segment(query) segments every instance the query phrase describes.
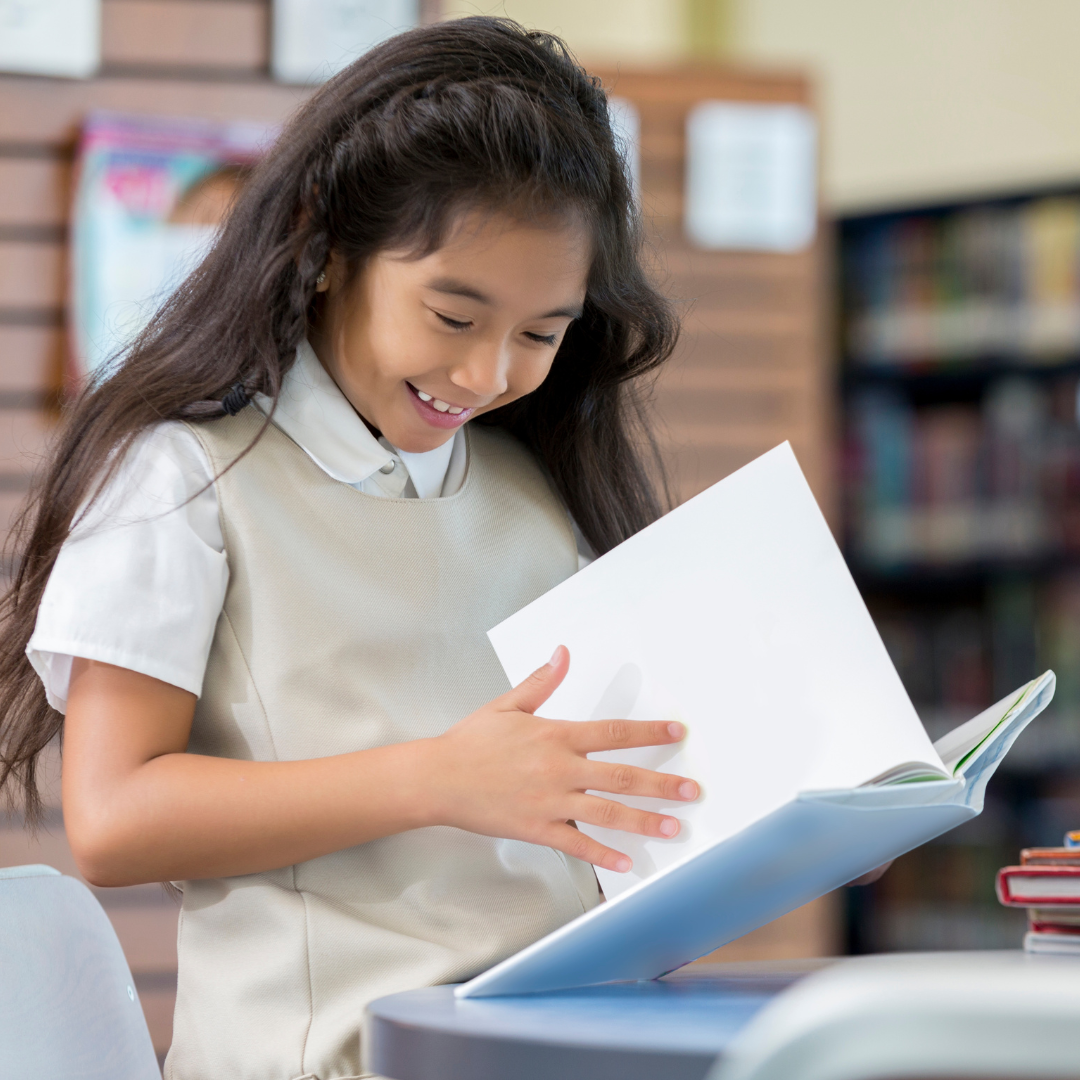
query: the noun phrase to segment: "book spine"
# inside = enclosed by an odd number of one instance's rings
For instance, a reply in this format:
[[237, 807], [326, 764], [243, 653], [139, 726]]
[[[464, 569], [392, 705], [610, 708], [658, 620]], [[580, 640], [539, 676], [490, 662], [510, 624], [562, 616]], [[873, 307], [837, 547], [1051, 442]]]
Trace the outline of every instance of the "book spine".
[[1049, 933], [1071, 935], [1075, 935], [1080, 941], [1080, 925], [1033, 920], [1029, 919], [1029, 931], [1033, 933]]

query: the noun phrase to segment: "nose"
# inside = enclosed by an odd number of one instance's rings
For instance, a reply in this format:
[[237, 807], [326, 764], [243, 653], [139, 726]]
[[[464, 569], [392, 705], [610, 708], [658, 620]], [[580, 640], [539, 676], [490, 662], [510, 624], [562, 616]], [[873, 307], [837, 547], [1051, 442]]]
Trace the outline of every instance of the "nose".
[[492, 400], [505, 393], [508, 386], [508, 376], [511, 360], [511, 350], [506, 342], [478, 342], [468, 353], [466, 357], [449, 372], [450, 382], [479, 398]]

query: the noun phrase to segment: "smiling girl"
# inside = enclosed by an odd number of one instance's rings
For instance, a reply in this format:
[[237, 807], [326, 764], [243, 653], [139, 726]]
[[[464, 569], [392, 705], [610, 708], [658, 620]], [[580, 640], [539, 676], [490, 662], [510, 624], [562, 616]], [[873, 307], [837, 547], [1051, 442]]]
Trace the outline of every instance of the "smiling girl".
[[509, 689], [484, 632], [577, 570], [581, 552], [602, 553], [656, 517], [657, 504], [634, 448], [632, 381], [668, 357], [675, 335], [668, 309], [642, 275], [637, 217], [602, 92], [555, 40], [494, 19], [470, 19], [417, 30], [386, 42], [332, 80], [300, 112], [244, 188], [214, 249], [109, 375], [95, 380], [72, 406], [29, 515], [0, 647], [0, 783], [18, 784], [33, 816], [37, 755], [62, 730], [64, 823], [81, 872], [101, 887], [175, 880], [183, 891], [175, 1033], [166, 1074], [179, 1080], [360, 1076], [359, 1028], [366, 1001], [401, 989], [468, 978], [587, 910], [601, 899], [590, 863], [625, 871], [630, 860], [577, 832], [574, 819], [659, 837], [678, 831], [674, 817], [630, 809], [591, 791], [693, 800], [692, 780], [589, 760], [591, 751], [677, 742], [682, 726], [619, 721], [572, 724], [533, 716], [567, 673], [565, 648], [517, 688]]

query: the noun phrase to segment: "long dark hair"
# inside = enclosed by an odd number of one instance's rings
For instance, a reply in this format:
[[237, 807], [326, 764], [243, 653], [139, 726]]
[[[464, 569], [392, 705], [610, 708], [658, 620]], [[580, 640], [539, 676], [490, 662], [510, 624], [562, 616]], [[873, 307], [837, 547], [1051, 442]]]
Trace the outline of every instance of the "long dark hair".
[[501, 19], [478, 17], [432, 25], [389, 39], [334, 77], [303, 106], [247, 181], [212, 251], [109, 372], [91, 379], [68, 410], [52, 456], [16, 529], [14, 583], [0, 605], [0, 790], [18, 788], [31, 823], [40, 812], [35, 770], [39, 752], [62, 730], [63, 716], [51, 708], [25, 654], [47, 579], [76, 516], [103, 488], [135, 438], [152, 424], [181, 419], [209, 422], [256, 391], [275, 398], [318, 309], [316, 281], [333, 251], [355, 272], [374, 252], [409, 245], [422, 252], [435, 250], [463, 208], [574, 213], [591, 230], [594, 252], [583, 315], [569, 329], [544, 384], [531, 394], [476, 421], [505, 427], [536, 454], [592, 548], [601, 554], [653, 520], [661, 512], [647, 451], [651, 445], [637, 395], [640, 379], [669, 357], [678, 331], [669, 306], [648, 283], [642, 264], [642, 232], [626, 168], [612, 131], [605, 94], [556, 38]]

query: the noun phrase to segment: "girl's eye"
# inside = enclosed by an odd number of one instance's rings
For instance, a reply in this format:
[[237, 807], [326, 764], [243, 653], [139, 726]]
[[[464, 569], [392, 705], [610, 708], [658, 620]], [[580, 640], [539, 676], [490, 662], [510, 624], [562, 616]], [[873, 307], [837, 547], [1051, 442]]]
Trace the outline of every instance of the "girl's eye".
[[458, 321], [440, 313], [436, 312], [437, 316], [445, 324], [453, 329], [458, 331], [468, 329], [472, 322], [466, 321]]
[[548, 346], [554, 346], [557, 339], [557, 334], [542, 335], [533, 333], [526, 333], [526, 337], [538, 343]]

